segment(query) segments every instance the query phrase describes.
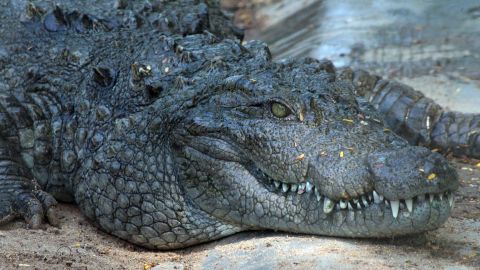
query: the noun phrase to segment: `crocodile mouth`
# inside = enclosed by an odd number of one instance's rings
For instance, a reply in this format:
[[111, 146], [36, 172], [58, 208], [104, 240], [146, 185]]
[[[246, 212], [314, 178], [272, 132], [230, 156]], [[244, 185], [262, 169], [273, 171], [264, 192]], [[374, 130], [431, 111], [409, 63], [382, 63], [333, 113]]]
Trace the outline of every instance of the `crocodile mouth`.
[[308, 181], [296, 184], [281, 182], [275, 180], [257, 168], [257, 174], [259, 174], [263, 180], [265, 186], [270, 190], [284, 196], [312, 196], [312, 200], [315, 199], [320, 206], [323, 206], [323, 213], [328, 214], [338, 211], [364, 211], [375, 205], [384, 205], [383, 209], [391, 211], [392, 216], [396, 219], [401, 212], [405, 217], [413, 212], [416, 206], [426, 204], [430, 207], [433, 203], [437, 205], [443, 201], [449, 202], [445, 206], [450, 208], [449, 210], [453, 209], [455, 197], [453, 191], [446, 191], [438, 193], [428, 193], [401, 200], [389, 200], [375, 190], [370, 191], [349, 200], [334, 200], [321, 193], [321, 190], [312, 183]]

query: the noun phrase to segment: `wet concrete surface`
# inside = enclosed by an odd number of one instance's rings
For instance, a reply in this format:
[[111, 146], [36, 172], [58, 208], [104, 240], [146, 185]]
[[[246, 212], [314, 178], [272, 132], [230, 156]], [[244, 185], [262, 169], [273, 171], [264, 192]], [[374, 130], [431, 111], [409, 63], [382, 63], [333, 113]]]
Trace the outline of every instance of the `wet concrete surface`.
[[367, 1], [303, 0], [305, 1], [279, 1], [256, 10], [254, 28], [247, 31], [247, 39], [260, 39], [269, 43], [274, 58], [302, 57], [328, 58], [338, 67], [351, 66], [357, 68], [362, 68], [387, 78], [399, 80], [413, 86], [435, 100], [448, 109], [466, 112], [480, 112], [480, 2], [473, 0], [450, 1]]

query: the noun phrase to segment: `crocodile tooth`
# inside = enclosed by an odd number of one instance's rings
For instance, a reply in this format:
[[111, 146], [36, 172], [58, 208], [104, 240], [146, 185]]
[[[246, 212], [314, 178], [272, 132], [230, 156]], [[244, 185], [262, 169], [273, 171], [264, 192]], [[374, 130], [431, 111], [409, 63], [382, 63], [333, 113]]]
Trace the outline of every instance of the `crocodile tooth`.
[[299, 194], [303, 194], [305, 191], [305, 185], [306, 184], [303, 183], [299, 184], [297, 193]]
[[342, 209], [346, 209], [347, 207], [347, 203], [345, 201], [341, 200], [340, 199], [339, 205], [340, 203], [340, 208]]
[[408, 211], [411, 212], [413, 211], [413, 200], [411, 199], [406, 199], [405, 201]]
[[274, 186], [277, 188], [279, 188], [281, 184], [279, 183], [281, 182], [275, 181], [274, 182]]
[[452, 207], [454, 202], [454, 197], [453, 193], [450, 193], [447, 195], [450, 207]]
[[328, 214], [328, 213], [332, 212], [332, 209], [333, 211], [335, 205], [329, 198], [325, 197], [324, 202], [324, 204], [323, 211]]
[[373, 191], [374, 202], [378, 204], [381, 203], [382, 200], [381, 200], [379, 195], [378, 195], [376, 191]]
[[312, 190], [313, 186], [310, 182], [307, 181], [306, 184], [306, 192], [310, 192]]
[[431, 204], [432, 203], [434, 198], [434, 195], [432, 194], [430, 194], [426, 196], [429, 196], [429, 200]]
[[360, 197], [362, 198], [361, 199], [364, 205], [365, 206], [369, 206], [368, 200], [367, 199], [365, 195], [364, 195]]
[[322, 200], [321, 199], [321, 196], [318, 190], [319, 189], [315, 189], [314, 193], [315, 193], [317, 200], [318, 201]]
[[282, 183], [282, 190], [283, 192], [287, 192], [289, 188], [289, 185], [286, 183]]
[[354, 210], [354, 209], [351, 203], [350, 202], [346, 203], [348, 204], [348, 209], [350, 210]]
[[358, 202], [356, 203], [357, 209], [361, 209], [362, 207], [360, 203]]
[[292, 192], [296, 192], [298, 188], [298, 185], [296, 184], [291, 184], [291, 190]]
[[400, 204], [398, 200], [396, 201], [391, 201], [391, 209], [393, 217], [396, 219], [398, 215], [399, 210], [399, 206]]
[[442, 201], [443, 199], [443, 193], [442, 193], [438, 195], [440, 200]]

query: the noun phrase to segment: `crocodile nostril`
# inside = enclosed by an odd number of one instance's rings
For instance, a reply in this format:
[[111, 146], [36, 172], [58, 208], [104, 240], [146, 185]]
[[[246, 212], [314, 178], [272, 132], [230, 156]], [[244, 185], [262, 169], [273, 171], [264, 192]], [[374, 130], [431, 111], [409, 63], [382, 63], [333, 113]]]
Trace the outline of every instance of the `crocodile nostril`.
[[368, 160], [369, 168], [375, 182], [375, 189], [384, 194], [386, 198], [396, 201], [400, 199], [409, 198], [418, 195], [428, 193], [438, 193], [455, 190], [458, 186], [458, 182], [455, 170], [448, 165], [447, 160], [437, 153], [433, 153], [429, 150], [425, 148], [412, 146], [399, 150], [374, 153], [369, 156]]

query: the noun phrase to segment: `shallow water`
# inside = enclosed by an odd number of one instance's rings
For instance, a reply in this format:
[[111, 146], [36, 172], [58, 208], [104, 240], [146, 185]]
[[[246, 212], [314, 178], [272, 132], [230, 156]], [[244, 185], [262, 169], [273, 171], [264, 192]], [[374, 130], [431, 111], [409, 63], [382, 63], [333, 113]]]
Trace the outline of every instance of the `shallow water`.
[[344, 1], [323, 0], [288, 1], [284, 0], [264, 7], [256, 11], [257, 26], [252, 30], [247, 32], [247, 39], [261, 39], [269, 44], [275, 58], [279, 59], [287, 57], [310, 57], [331, 59], [337, 67], [348, 66], [366, 69], [388, 78], [396, 79], [408, 83], [435, 100], [448, 109], [466, 112], [480, 112], [480, 2], [475, 0], [453, 1], [363, 1], [348, 0]]

